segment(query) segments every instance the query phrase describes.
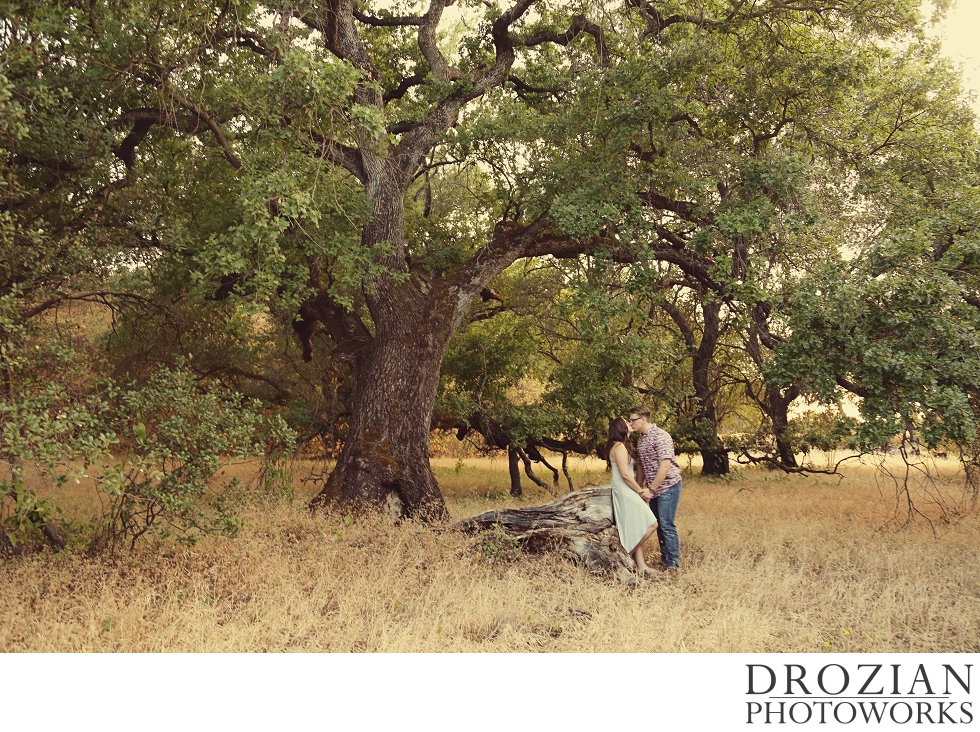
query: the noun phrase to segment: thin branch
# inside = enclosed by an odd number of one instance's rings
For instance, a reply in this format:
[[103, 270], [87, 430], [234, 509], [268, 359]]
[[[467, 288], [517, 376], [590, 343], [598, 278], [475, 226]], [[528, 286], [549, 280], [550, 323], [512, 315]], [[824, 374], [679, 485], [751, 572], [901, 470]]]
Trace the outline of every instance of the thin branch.
[[172, 97], [182, 106], [195, 114], [198, 118], [202, 119], [210, 130], [221, 147], [226, 158], [236, 170], [240, 171], [243, 166], [217, 122], [209, 113], [195, 103], [189, 100], [178, 91], [171, 88]]
[[80, 301], [99, 302], [111, 308], [112, 306], [107, 298], [113, 297], [132, 300], [158, 309], [165, 310], [164, 306], [148, 298], [133, 293], [110, 291], [92, 291], [88, 292], [61, 294], [23, 313], [22, 318], [26, 320], [67, 301]]
[[560, 100], [569, 90], [563, 89], [536, 87], [526, 83], [518, 77], [510, 74], [507, 79], [514, 87], [519, 97], [523, 97], [524, 94], [549, 94]]
[[[472, 83], [458, 85], [414, 128], [406, 133], [398, 145], [394, 158], [400, 159], [401, 172], [407, 182], [412, 179], [428, 153], [431, 145], [437, 136], [455, 124], [461, 107], [467, 102], [482, 96], [491, 89], [504, 83], [515, 60], [514, 41], [510, 35], [510, 26], [522, 17], [537, 0], [519, 0], [493, 22], [491, 31], [495, 52], [494, 66], [479, 76], [474, 76]], [[434, 63], [438, 66], [438, 60], [428, 59], [430, 66]], [[440, 0], [433, 0], [434, 7]]]
[[756, 457], [751, 455], [744, 449], [740, 449], [736, 461], [740, 464], [767, 464], [788, 474], [796, 473], [806, 476], [810, 474], [819, 474], [836, 475], [842, 478], [844, 477], [839, 471], [840, 465], [847, 461], [863, 457], [862, 453], [845, 457], [835, 463], [834, 468], [819, 469], [805, 466], [788, 466], [779, 459], [769, 456]]
[[397, 87], [384, 93], [383, 100], [386, 104], [391, 101], [400, 99], [412, 88], [420, 85], [424, 83], [426, 76], [425, 74], [414, 74], [404, 78], [399, 83]]
[[359, 150], [342, 144], [311, 131], [309, 136], [317, 146], [315, 154], [319, 157], [343, 168], [349, 172], [362, 184], [367, 182], [367, 175], [365, 171]]
[[692, 354], [696, 351], [698, 346], [696, 336], [693, 329], [687, 319], [676, 305], [665, 300], [655, 303], [670, 316], [677, 326], [681, 333], [688, 351]]
[[221, 364], [211, 368], [204, 372], [199, 376], [199, 380], [206, 379], [217, 373], [224, 372], [232, 374], [264, 383], [272, 387], [278, 394], [281, 399], [288, 399], [290, 395], [290, 391], [269, 377], [246, 371], [230, 365], [225, 364]]
[[430, 163], [422, 167], [413, 178], [413, 182], [419, 178], [424, 176], [426, 173], [435, 169], [449, 165], [469, 165], [465, 159], [450, 159], [448, 160]]
[[523, 45], [530, 48], [548, 42], [555, 43], [567, 47], [580, 33], [586, 33], [593, 36], [600, 59], [601, 67], [609, 67], [610, 61], [604, 30], [599, 26], [589, 21], [585, 16], [580, 14], [575, 16], [567, 31], [560, 33], [550, 29], [531, 34], [522, 40]]
[[672, 116], [668, 121], [669, 123], [674, 124], [682, 121], [687, 122], [696, 135], [703, 138], [704, 134], [697, 121], [687, 113], [680, 113]]
[[57, 173], [70, 172], [78, 172], [84, 170], [83, 166], [75, 161], [52, 158], [38, 158], [36, 157], [17, 154], [11, 156], [10, 160], [10, 164], [15, 166], [28, 165], [34, 165], [42, 167]]
[[699, 215], [698, 206], [692, 202], [672, 199], [652, 191], [638, 193], [639, 199], [649, 207], [669, 211], [676, 214], [687, 221], [701, 225], [713, 222], [713, 215], [709, 212]]
[[422, 24], [423, 18], [416, 16], [371, 16], [355, 9], [353, 12], [353, 17], [360, 22], [367, 25], [378, 27], [394, 27], [417, 26]]
[[220, 39], [231, 39], [236, 41], [236, 46], [247, 48], [260, 55], [267, 56], [273, 55], [274, 51], [270, 46], [266, 38], [260, 34], [250, 31], [236, 30], [230, 33], [218, 37]]

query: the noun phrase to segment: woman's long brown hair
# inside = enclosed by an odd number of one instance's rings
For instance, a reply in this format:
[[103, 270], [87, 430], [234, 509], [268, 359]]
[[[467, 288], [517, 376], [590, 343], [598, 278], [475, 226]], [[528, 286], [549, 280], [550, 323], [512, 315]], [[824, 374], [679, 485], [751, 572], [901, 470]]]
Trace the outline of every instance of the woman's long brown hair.
[[628, 424], [624, 418], [616, 418], [610, 421], [609, 426], [606, 446], [607, 460], [607, 470], [611, 471], [611, 448], [618, 442], [623, 443], [627, 450], [628, 454], [631, 458], [635, 459], [636, 455], [635, 450], [629, 436]]

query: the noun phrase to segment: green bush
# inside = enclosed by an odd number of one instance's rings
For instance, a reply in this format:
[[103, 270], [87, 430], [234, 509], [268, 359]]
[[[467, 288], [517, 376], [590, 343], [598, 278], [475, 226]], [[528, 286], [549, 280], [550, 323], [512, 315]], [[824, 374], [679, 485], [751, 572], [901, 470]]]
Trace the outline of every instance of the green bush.
[[[56, 383], [36, 385], [0, 400], [0, 453], [9, 467], [9, 476], [0, 481], [0, 491], [14, 499], [14, 510], [0, 519], [4, 530], [15, 545], [27, 543], [54, 515], [59, 489], [85, 478], [93, 480], [103, 508], [87, 527], [87, 541], [92, 549], [113, 549], [128, 541], [130, 546], [149, 533], [193, 543], [200, 531], [235, 535], [240, 525], [235, 508], [242, 488], [235, 479], [224, 483], [219, 476], [222, 461], [259, 455], [275, 464], [294, 436], [280, 417], [263, 414], [260, 403], [222, 389], [201, 387], [193, 374], [179, 365], [175, 369], [161, 368], [144, 383], [121, 387], [107, 380], [80, 396]], [[25, 479], [26, 467], [33, 466], [42, 479], [54, 487], [54, 500], [41, 500]], [[274, 477], [282, 472], [277, 469], [265, 473]]]

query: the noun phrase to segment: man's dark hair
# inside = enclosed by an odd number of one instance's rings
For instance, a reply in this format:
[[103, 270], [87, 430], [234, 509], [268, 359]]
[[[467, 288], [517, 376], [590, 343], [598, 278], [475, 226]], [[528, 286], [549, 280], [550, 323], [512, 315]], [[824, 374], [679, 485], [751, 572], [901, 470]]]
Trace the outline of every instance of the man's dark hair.
[[632, 415], [645, 418], [649, 420], [651, 415], [650, 410], [646, 407], [642, 405], [630, 409], [628, 414]]

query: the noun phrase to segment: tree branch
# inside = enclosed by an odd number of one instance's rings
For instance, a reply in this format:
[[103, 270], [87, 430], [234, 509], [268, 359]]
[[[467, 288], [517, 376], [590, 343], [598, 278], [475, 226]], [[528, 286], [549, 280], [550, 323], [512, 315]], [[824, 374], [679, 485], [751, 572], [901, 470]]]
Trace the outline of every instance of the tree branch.
[[639, 199], [649, 207], [672, 212], [692, 223], [703, 225], [712, 223], [713, 217], [710, 212], [703, 215], [698, 215], [698, 207], [696, 203], [680, 200], [675, 200], [652, 191], [638, 193]]
[[414, 121], [400, 120], [387, 126], [386, 131], [391, 134], [396, 135], [404, 134], [413, 130], [420, 126], [423, 122]]
[[[353, 17], [363, 24], [378, 27], [418, 26], [422, 24], [423, 18], [416, 16], [371, 16], [355, 9], [353, 11]], [[446, 6], [453, 4], [450, 2], [446, 2]]]
[[451, 67], [446, 61], [437, 44], [436, 33], [443, 11], [452, 2], [445, 0], [431, 0], [428, 10], [419, 23], [418, 36], [418, 46], [433, 76], [438, 80], [444, 83], [462, 78], [462, 73], [455, 67]]
[[768, 303], [762, 302], [752, 307], [751, 314], [756, 328], [759, 341], [767, 348], [774, 351], [785, 341], [782, 338], [771, 333], [768, 323], [768, 319], [771, 313], [771, 308]]
[[317, 156], [343, 168], [352, 174], [357, 180], [363, 184], [367, 182], [367, 175], [365, 171], [359, 150], [336, 142], [311, 131], [310, 136], [317, 146], [316, 151]]
[[133, 169], [135, 162], [135, 149], [144, 138], [156, 121], [152, 119], [141, 119], [136, 121], [131, 131], [124, 139], [119, 146], [113, 149], [113, 153], [124, 162], [127, 170]]
[[687, 113], [680, 113], [672, 116], [668, 121], [669, 123], [674, 124], [683, 121], [687, 123], [698, 137], [704, 137], [704, 134], [696, 120]]
[[[379, 76], [354, 24], [356, 18], [352, 0], [332, 0], [326, 4], [322, 17], [317, 17], [309, 12], [293, 10], [293, 16], [307, 27], [320, 32], [325, 47], [339, 59], [348, 61], [357, 68], [367, 73], [369, 79], [375, 79]], [[364, 14], [363, 19], [370, 18]]]
[[370, 347], [374, 340], [374, 336], [354, 310], [348, 310], [344, 307], [333, 302], [327, 293], [322, 293], [316, 297], [303, 303], [303, 307], [308, 308], [310, 312], [323, 327], [323, 331], [328, 335], [335, 345], [332, 357], [338, 361], [354, 365], [353, 372], [354, 377], [362, 371], [357, 365], [366, 349]]
[[699, 260], [697, 255], [683, 249], [659, 247], [654, 245], [650, 247], [653, 256], [660, 261], [676, 265], [685, 273], [704, 286], [724, 296], [725, 288], [710, 275], [709, 263]]
[[761, 143], [765, 141], [776, 137], [786, 124], [793, 123], [796, 121], [794, 117], [784, 117], [770, 132], [757, 134], [753, 134], [753, 146], [756, 153], [759, 154]]
[[788, 466], [780, 459], [769, 456], [758, 457], [750, 455], [746, 449], [739, 449], [739, 456], [735, 459], [741, 464], [760, 464], [764, 463], [781, 470], [788, 474], [800, 474], [806, 476], [810, 474], [836, 475], [843, 477], [839, 472], [839, 466], [846, 461], [861, 458], [862, 454], [847, 456], [837, 461], [833, 468], [820, 469], [804, 466]]
[[98, 302], [111, 308], [108, 298], [114, 297], [131, 300], [145, 305], [149, 305], [158, 310], [167, 310], [164, 306], [148, 298], [133, 293], [112, 291], [92, 291], [86, 292], [59, 294], [45, 302], [40, 304], [21, 314], [23, 320], [29, 319], [66, 301], [79, 301]]
[[680, 331], [689, 352], [693, 354], [697, 349], [697, 340], [693, 329], [688, 321], [677, 306], [665, 300], [656, 304], [667, 313], [675, 323]]
[[859, 397], [864, 398], [867, 396], [867, 390], [859, 385], [853, 383], [843, 376], [837, 376], [836, 381], [837, 385], [843, 388], [847, 391]]
[[523, 94], [549, 94], [560, 100], [568, 90], [560, 89], [535, 87], [528, 84], [519, 78], [513, 75], [508, 75], [507, 80], [512, 83], [519, 97], [523, 98]]
[[671, 25], [682, 23], [690, 24], [703, 29], [716, 31], [725, 30], [735, 19], [748, 20], [762, 18], [780, 12], [814, 10], [814, 6], [796, 5], [781, 0], [777, 0], [759, 9], [744, 13], [739, 12], [746, 2], [733, 2], [731, 10], [723, 20], [708, 19], [701, 15], [696, 16], [683, 13], [678, 13], [664, 17], [651, 0], [627, 0], [627, 6], [636, 8], [647, 22], [647, 29], [644, 33], [644, 37], [658, 34]]
[[539, 31], [522, 39], [522, 44], [526, 47], [532, 47], [548, 42], [555, 43], [567, 47], [577, 36], [583, 32], [593, 36], [600, 59], [601, 66], [605, 68], [611, 64], [603, 28], [589, 21], [585, 16], [580, 14], [575, 16], [567, 31], [560, 34], [552, 30]]
[[225, 38], [236, 40], [236, 46], [247, 48], [260, 55], [267, 56], [271, 55], [275, 52], [269, 45], [267, 39], [263, 36], [257, 33], [250, 31], [237, 30], [223, 36]]
[[[407, 132], [397, 146], [394, 157], [400, 159], [401, 172], [407, 183], [411, 181], [429, 150], [432, 141], [455, 123], [460, 109], [466, 102], [482, 96], [493, 87], [500, 86], [504, 83], [515, 60], [514, 42], [509, 33], [510, 26], [523, 16], [537, 0], [519, 0], [492, 23], [491, 31], [495, 52], [495, 65], [482, 75], [475, 78], [472, 84], [458, 86], [446, 97], [413, 129]], [[434, 6], [442, 0], [433, 0]]]
[[180, 92], [175, 89], [171, 88], [171, 92], [175, 101], [204, 121], [221, 147], [226, 158], [236, 170], [240, 171], [243, 165], [234, 152], [229, 142], [215, 119], [206, 111], [195, 103], [189, 100]]
[[224, 372], [239, 376], [264, 383], [273, 388], [278, 394], [280, 399], [284, 400], [289, 398], [290, 391], [274, 380], [266, 376], [246, 371], [236, 367], [226, 364], [220, 364], [212, 367], [200, 375], [199, 380], [208, 378], [217, 373]]
[[424, 83], [426, 76], [423, 74], [414, 74], [404, 78], [399, 83], [397, 87], [384, 93], [383, 100], [386, 104], [391, 101], [400, 99], [406, 94], [409, 89]]

